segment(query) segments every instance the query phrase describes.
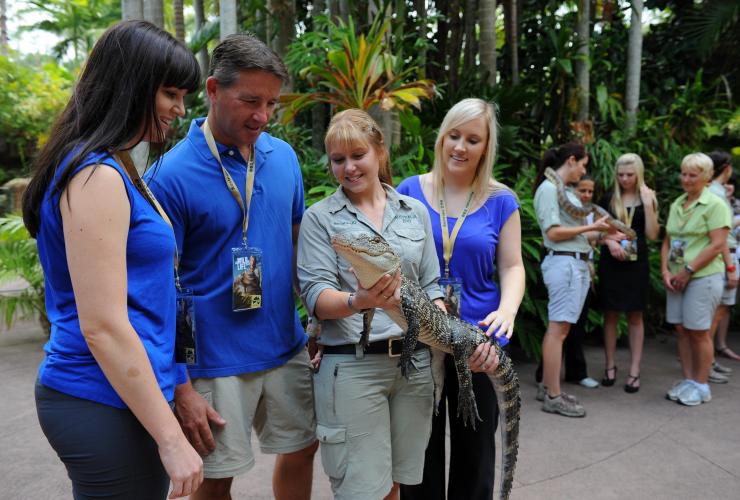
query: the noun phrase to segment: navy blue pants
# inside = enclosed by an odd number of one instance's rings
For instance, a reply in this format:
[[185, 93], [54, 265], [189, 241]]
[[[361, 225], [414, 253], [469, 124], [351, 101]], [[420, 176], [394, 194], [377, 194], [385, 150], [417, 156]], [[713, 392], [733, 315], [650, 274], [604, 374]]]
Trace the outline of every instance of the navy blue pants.
[[[401, 500], [491, 500], [494, 492], [495, 434], [498, 424], [499, 413], [495, 394], [489, 378], [485, 373], [473, 373], [473, 388], [479, 414], [482, 420], [476, 423], [476, 430], [464, 425], [462, 419], [457, 417], [458, 383], [452, 355], [445, 355], [445, 383], [438, 414], [434, 416], [431, 436], [425, 455], [423, 483], [413, 486], [401, 485]], [[448, 407], [450, 418], [450, 459], [449, 484], [445, 489], [445, 441], [446, 415]]]
[[49, 442], [65, 466], [73, 485], [73, 496], [75, 500], [99, 499], [132, 500], [162, 500], [166, 498], [169, 487], [169, 479], [160, 461], [157, 445], [130, 410], [117, 408], [67, 395], [37, 383], [35, 389], [37, 412], [41, 427]]

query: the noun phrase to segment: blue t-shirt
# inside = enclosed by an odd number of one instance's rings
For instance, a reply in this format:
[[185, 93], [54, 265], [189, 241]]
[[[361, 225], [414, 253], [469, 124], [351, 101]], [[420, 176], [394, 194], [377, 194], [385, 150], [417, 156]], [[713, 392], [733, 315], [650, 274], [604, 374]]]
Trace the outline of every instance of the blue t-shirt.
[[[500, 301], [499, 287], [494, 279], [496, 275], [496, 252], [501, 230], [511, 214], [520, 207], [513, 193], [502, 189], [493, 195], [478, 209], [468, 215], [461, 227], [455, 242], [452, 257], [449, 265], [450, 276], [462, 279], [463, 285], [461, 290], [460, 313], [461, 319], [476, 326], [490, 313], [498, 309]], [[441, 275], [444, 276], [444, 264], [440, 215], [427, 201], [422, 191], [419, 175], [403, 180], [397, 189], [398, 192], [420, 200], [429, 211]], [[448, 217], [448, 225], [450, 232], [458, 218]]]
[[[145, 177], [155, 195], [171, 218], [180, 255], [180, 278], [183, 286], [193, 290], [195, 309], [197, 364], [188, 367], [191, 378], [220, 377], [265, 370], [284, 364], [305, 346], [307, 339], [296, 310], [292, 290], [293, 260], [292, 226], [300, 223], [304, 210], [302, 175], [295, 153], [288, 144], [265, 133], [260, 134], [255, 146], [256, 166], [248, 229], [248, 246], [262, 249], [262, 308], [236, 312], [232, 311], [232, 248], [242, 246], [242, 230], [243, 212], [227, 188], [220, 166], [209, 150], [200, 126], [204, 118], [193, 120], [187, 136], [162, 158], [161, 165], [152, 167]], [[246, 164], [237, 149], [216, 143], [222, 161], [245, 200]]]
[[[75, 173], [87, 166], [95, 164], [106, 165], [116, 170], [123, 179], [131, 208], [129, 231], [126, 244], [127, 304], [129, 320], [143, 344], [164, 397], [170, 402], [173, 398], [177, 375], [174, 359], [175, 325], [175, 289], [173, 267], [175, 244], [172, 229], [134, 186], [123, 168], [107, 153], [92, 153], [75, 169]], [[72, 396], [94, 401], [119, 408], [127, 407], [110, 384], [90, 351], [81, 331], [67, 260], [59, 202], [60, 194], [52, 191], [58, 176], [69, 161], [70, 156], [57, 168], [57, 176], [48, 189], [41, 206], [39, 232], [37, 236], [39, 258], [45, 276], [45, 299], [48, 317], [52, 325], [50, 339], [44, 347], [46, 356], [39, 369], [39, 380], [45, 386]]]

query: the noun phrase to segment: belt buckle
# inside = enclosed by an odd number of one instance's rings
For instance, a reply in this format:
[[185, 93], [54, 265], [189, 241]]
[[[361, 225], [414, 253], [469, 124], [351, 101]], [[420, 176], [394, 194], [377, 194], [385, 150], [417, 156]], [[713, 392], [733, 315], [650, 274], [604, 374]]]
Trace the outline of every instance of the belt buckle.
[[[388, 341], [388, 356], [391, 358], [400, 357], [402, 353], [402, 344], [401, 339], [395, 338], [397, 339], [393, 339], [389, 338]], [[397, 353], [393, 350], [394, 342], [398, 342], [398, 345], [400, 345], [400, 347]]]

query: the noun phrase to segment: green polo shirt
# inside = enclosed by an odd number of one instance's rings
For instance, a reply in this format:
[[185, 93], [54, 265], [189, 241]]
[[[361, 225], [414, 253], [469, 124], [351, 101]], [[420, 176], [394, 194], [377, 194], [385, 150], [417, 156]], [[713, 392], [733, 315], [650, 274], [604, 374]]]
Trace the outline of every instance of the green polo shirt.
[[[705, 188], [699, 198], [685, 209], [681, 206], [686, 200], [687, 194], [680, 195], [671, 205], [666, 228], [667, 233], [671, 241], [678, 240], [685, 241], [684, 262], [688, 264], [694, 260], [702, 250], [710, 244], [709, 232], [716, 229], [731, 227], [731, 218], [722, 200]], [[695, 273], [692, 278], [701, 277], [724, 272], [724, 264], [721, 254], [718, 254], [709, 264]], [[684, 265], [669, 263], [669, 268], [672, 273], [677, 273]]]

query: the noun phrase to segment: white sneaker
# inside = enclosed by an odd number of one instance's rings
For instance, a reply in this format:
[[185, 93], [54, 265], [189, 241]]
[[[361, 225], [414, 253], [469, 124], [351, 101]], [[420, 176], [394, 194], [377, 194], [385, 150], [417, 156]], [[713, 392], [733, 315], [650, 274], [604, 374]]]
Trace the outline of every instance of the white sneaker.
[[731, 374], [733, 370], [730, 368], [719, 363], [715, 361], [712, 365], [712, 369], [717, 372], [721, 374]]
[[718, 372], [713, 367], [710, 371], [709, 378], [708, 377], [709, 382], [716, 384], [724, 384], [729, 382], [729, 378], [725, 375]]
[[579, 385], [583, 386], [583, 387], [592, 389], [600, 386], [600, 383], [594, 379], [590, 377], [587, 377], [579, 381]]
[[678, 402], [687, 406], [694, 406], [711, 401], [711, 393], [708, 387], [705, 389], [692, 380], [691, 383], [685, 386], [678, 395]]
[[686, 385], [693, 383], [688, 379], [684, 379], [674, 384], [671, 389], [668, 390], [666, 394], [666, 398], [672, 401], [677, 401], [679, 393], [683, 390]]

